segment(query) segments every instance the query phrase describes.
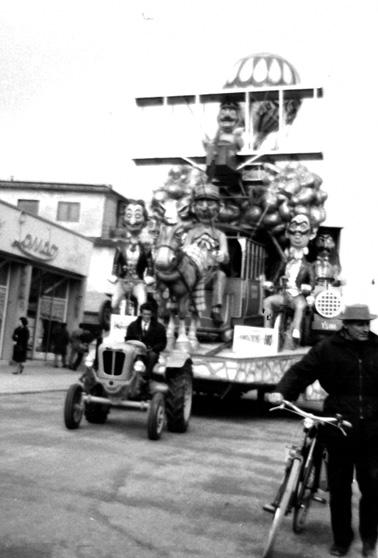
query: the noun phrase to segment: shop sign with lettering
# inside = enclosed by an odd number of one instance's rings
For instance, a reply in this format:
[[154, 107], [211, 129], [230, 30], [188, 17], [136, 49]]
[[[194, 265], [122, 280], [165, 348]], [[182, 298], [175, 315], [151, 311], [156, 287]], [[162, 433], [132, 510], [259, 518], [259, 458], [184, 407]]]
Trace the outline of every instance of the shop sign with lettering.
[[28, 232], [22, 240], [15, 240], [12, 245], [15, 246], [22, 252], [27, 255], [46, 261], [53, 260], [57, 255], [59, 249], [56, 245], [42, 239], [41, 240], [38, 236], [34, 236]]

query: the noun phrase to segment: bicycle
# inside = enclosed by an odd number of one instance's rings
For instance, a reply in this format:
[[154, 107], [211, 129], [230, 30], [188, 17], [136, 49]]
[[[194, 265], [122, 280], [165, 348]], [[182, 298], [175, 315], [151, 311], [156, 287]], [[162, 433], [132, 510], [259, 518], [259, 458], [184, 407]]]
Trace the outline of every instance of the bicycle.
[[301, 444], [293, 444], [289, 446], [283, 481], [280, 485], [273, 503], [263, 506], [264, 510], [273, 513], [273, 518], [266, 546], [263, 554], [263, 558], [271, 556], [276, 536], [284, 516], [289, 515], [293, 510], [293, 531], [298, 534], [303, 532], [309, 509], [313, 499], [325, 504], [326, 500], [317, 494], [319, 488], [323, 463], [325, 458], [325, 450], [318, 438], [319, 425], [327, 424], [339, 428], [344, 435], [347, 435], [343, 427], [351, 427], [351, 423], [344, 420], [340, 414], [333, 417], [321, 417], [305, 411], [288, 401], [284, 400], [279, 406], [273, 407], [271, 411], [285, 409], [302, 417], [304, 435]]

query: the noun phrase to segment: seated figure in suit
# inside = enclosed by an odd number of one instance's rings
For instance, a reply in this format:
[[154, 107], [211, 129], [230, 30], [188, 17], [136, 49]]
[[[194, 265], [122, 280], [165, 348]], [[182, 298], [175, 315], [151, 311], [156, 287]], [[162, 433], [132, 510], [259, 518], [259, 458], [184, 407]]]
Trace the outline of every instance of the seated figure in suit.
[[294, 340], [299, 341], [301, 336], [301, 326], [305, 310], [307, 306], [306, 296], [312, 293], [315, 283], [315, 277], [313, 265], [307, 260], [306, 256], [308, 252], [308, 243], [314, 235], [311, 229], [311, 225], [308, 216], [300, 213], [291, 219], [286, 232], [290, 242], [290, 247], [284, 251], [285, 257], [276, 276], [276, 281], [272, 282], [266, 282], [265, 287], [271, 290], [276, 290], [276, 293], [265, 298], [263, 302], [264, 322], [264, 327], [273, 327], [275, 318], [279, 311], [282, 305], [287, 305], [294, 310], [294, 314], [291, 329], [291, 335]]

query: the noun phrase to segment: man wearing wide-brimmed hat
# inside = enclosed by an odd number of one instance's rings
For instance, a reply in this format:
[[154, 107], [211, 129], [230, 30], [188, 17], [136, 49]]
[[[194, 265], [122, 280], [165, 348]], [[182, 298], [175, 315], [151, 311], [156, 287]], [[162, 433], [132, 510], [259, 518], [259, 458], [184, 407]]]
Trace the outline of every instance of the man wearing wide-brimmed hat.
[[285, 374], [276, 387], [276, 392], [270, 396], [271, 402], [278, 403], [283, 399], [296, 400], [307, 386], [318, 380], [328, 395], [324, 403], [324, 410], [327, 415], [341, 414], [344, 419], [352, 422], [352, 427], [345, 437], [338, 429], [324, 428], [324, 438], [328, 453], [328, 477], [330, 496], [331, 523], [334, 541], [329, 553], [334, 556], [344, 556], [348, 551], [353, 539], [351, 504], [352, 496], [352, 484], [355, 472], [361, 495], [359, 510], [359, 530], [362, 542], [362, 556], [376, 556], [376, 548], [378, 524], [378, 336], [370, 331], [370, 322], [378, 316], [370, 313], [369, 306], [362, 304], [354, 304], [345, 308], [343, 313], [339, 316], [342, 321], [342, 328], [331, 337], [320, 342], [312, 348], [302, 360], [292, 366]]

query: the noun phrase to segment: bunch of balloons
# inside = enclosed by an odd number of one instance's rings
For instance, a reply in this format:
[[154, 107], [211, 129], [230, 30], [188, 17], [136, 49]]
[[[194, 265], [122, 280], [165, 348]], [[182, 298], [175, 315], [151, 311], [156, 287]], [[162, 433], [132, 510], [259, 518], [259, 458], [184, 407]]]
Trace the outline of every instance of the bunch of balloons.
[[190, 194], [192, 190], [195, 186], [204, 182], [205, 178], [205, 173], [202, 173], [188, 165], [178, 165], [170, 168], [164, 185], [154, 191], [154, 198], [173, 199], [180, 199], [185, 196]]
[[250, 226], [265, 228], [275, 235], [281, 234], [285, 229], [288, 222], [297, 214], [306, 214], [310, 219], [313, 229], [317, 229], [326, 218], [326, 213], [324, 207], [328, 194], [321, 188], [322, 180], [318, 175], [309, 171], [305, 166], [295, 163], [290, 163], [281, 169], [271, 164], [263, 164], [263, 185], [251, 188], [250, 198], [247, 207], [242, 216], [242, 221]]
[[194, 187], [204, 182], [205, 178], [205, 174], [188, 165], [178, 165], [170, 168], [168, 176], [164, 184], [153, 191], [150, 206], [150, 226], [154, 224], [158, 227], [159, 223], [163, 221], [167, 223], [173, 224], [179, 221], [187, 221], [191, 218], [190, 209], [191, 195]]
[[[329, 195], [321, 188], [322, 179], [303, 165], [298, 163], [290, 163], [282, 168], [270, 163], [266, 163], [261, 166], [259, 184], [250, 186], [248, 196], [227, 196], [222, 199], [218, 220], [220, 225], [236, 227], [240, 230], [250, 231], [263, 228], [278, 237], [285, 231], [288, 223], [296, 214], [306, 214], [309, 218], [314, 231], [326, 220], [326, 214], [324, 205]], [[172, 213], [168, 221], [182, 220], [186, 221], [190, 216], [191, 193], [194, 187], [204, 181], [204, 175], [191, 167], [183, 165], [171, 168], [166, 181], [164, 185], [153, 192], [151, 207], [152, 216], [160, 220]]]

